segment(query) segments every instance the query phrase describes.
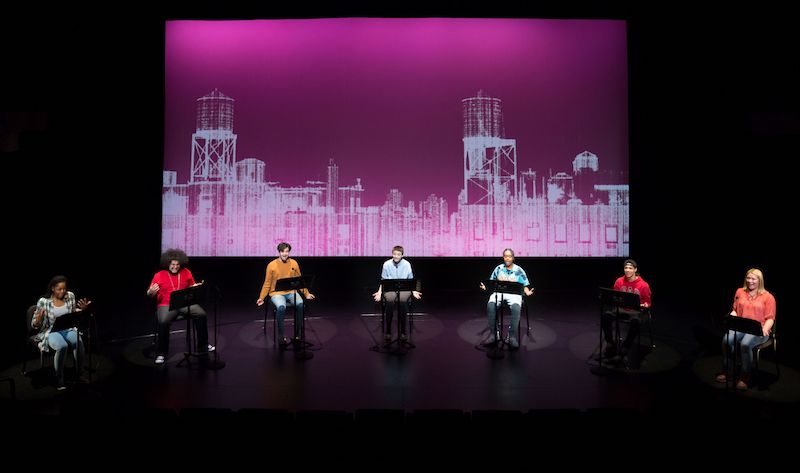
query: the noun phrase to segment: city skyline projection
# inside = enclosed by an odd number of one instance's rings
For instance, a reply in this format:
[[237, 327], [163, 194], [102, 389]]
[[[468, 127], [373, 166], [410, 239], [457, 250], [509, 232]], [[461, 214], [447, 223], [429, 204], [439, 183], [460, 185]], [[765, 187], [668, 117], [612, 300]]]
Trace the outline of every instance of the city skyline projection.
[[261, 256], [274, 254], [278, 241], [291, 242], [295, 256], [385, 256], [399, 243], [413, 256], [495, 256], [510, 246], [521, 256], [627, 256], [629, 249], [627, 82], [625, 22], [603, 20], [355, 19], [167, 22], [166, 41], [165, 147], [163, 189], [162, 248], [179, 247], [194, 256]]

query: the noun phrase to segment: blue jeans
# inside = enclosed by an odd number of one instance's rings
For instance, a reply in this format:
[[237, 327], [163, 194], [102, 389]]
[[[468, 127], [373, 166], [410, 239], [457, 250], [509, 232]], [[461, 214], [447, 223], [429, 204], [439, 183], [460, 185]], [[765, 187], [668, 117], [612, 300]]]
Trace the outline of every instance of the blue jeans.
[[55, 351], [54, 362], [56, 374], [59, 384], [63, 384], [64, 378], [64, 361], [67, 350], [71, 348], [76, 362], [76, 369], [78, 376], [80, 376], [82, 367], [83, 357], [83, 344], [78, 335], [77, 330], [71, 329], [64, 330], [50, 333], [47, 339], [48, 346]]
[[[515, 338], [520, 319], [521, 307], [519, 304], [510, 304], [511, 314], [511, 322], [508, 334], [509, 338]], [[495, 335], [495, 327], [497, 311], [496, 301], [491, 297], [487, 304], [487, 308], [488, 326], [491, 334]], [[501, 301], [501, 305], [509, 306], [508, 301]], [[502, 336], [503, 327], [499, 327], [499, 335]]]
[[729, 330], [727, 334], [723, 336], [723, 367], [727, 371], [729, 356], [733, 356], [736, 342], [740, 347], [742, 366], [743, 373], [749, 373], [753, 365], [753, 348], [758, 345], [767, 341], [769, 337], [764, 336], [760, 336]]
[[[293, 293], [282, 295], [275, 295], [271, 297], [271, 302], [276, 308], [277, 330], [279, 339], [284, 337], [284, 319], [287, 306], [292, 306], [295, 302], [295, 294]], [[299, 338], [303, 317], [303, 300], [299, 293], [296, 297], [296, 301], [294, 327], [294, 336]]]

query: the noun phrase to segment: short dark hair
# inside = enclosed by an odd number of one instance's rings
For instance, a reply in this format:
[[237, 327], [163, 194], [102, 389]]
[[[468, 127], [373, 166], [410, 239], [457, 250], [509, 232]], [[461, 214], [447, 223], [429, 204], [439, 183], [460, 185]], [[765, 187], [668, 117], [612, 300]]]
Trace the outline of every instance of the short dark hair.
[[507, 248], [503, 250], [503, 256], [506, 251], [507, 251], [511, 253], [512, 257], [515, 257], [515, 253], [514, 253], [513, 249], [509, 248]]
[[629, 264], [635, 269], [638, 269], [638, 265], [635, 260], [629, 258], [624, 261], [623, 267]]
[[393, 247], [392, 252], [397, 251], [401, 252], [401, 254], [404, 254], [404, 249], [402, 246], [398, 245]]
[[170, 248], [163, 252], [161, 256], [160, 262], [162, 269], [168, 269], [170, 264], [173, 260], [177, 261], [182, 268], [188, 265], [189, 259], [187, 255], [183, 250], [174, 248]]
[[285, 242], [282, 242], [277, 245], [277, 250], [278, 252], [282, 252], [284, 249], [288, 249], [290, 252], [292, 248], [291, 245]]

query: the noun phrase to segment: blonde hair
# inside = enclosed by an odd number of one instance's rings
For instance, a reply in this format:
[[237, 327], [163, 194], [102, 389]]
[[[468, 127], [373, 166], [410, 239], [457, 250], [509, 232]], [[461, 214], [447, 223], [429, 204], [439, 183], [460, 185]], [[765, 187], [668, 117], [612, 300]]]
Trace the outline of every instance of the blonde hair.
[[756, 276], [759, 281], [757, 290], [758, 294], [762, 294], [766, 292], [763, 273], [760, 269], [755, 268], [751, 268], [746, 272], [743, 284], [743, 289], [748, 290], [747, 281], [747, 277], [752, 274]]

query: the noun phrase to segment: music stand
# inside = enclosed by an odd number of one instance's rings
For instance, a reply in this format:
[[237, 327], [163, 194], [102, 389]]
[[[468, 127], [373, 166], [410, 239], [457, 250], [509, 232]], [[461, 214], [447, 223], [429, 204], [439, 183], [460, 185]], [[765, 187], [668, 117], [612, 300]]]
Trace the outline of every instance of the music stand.
[[[276, 280], [275, 291], [293, 291], [293, 305], [294, 315], [293, 319], [296, 323], [297, 306], [296, 301], [297, 295], [299, 291], [310, 288], [313, 283], [313, 276], [298, 276], [296, 277], [284, 278]], [[295, 345], [295, 357], [302, 360], [307, 360], [313, 358], [313, 353], [307, 350], [307, 346], [312, 346], [313, 344], [305, 341], [305, 326], [306, 312], [305, 309], [301, 323], [300, 336], [296, 344], [300, 347], [299, 351]]]
[[72, 328], [80, 329], [84, 321], [84, 317], [87, 316], [86, 311], [77, 311], [62, 315], [56, 318], [51, 328], [51, 332], [55, 332]]
[[725, 357], [729, 356], [728, 349], [730, 345], [730, 332], [734, 331], [734, 344], [733, 359], [727, 363], [726, 376], [726, 390], [729, 386], [730, 379], [730, 387], [735, 387], [735, 381], [738, 377], [739, 373], [737, 361], [741, 358], [741, 347], [737, 339], [738, 332], [760, 336], [764, 336], [761, 324], [756, 320], [729, 314], [725, 316], [726, 349], [726, 353], [722, 353]]
[[640, 294], [601, 287], [599, 288], [601, 305], [601, 328], [599, 337], [600, 341], [599, 345], [601, 360], [603, 352], [603, 341], [602, 318], [604, 314], [608, 313], [609, 309], [613, 309], [615, 326], [615, 346], [617, 354], [621, 352], [619, 321], [620, 317], [620, 310], [637, 311], [641, 312], [641, 305]]
[[205, 284], [198, 284], [184, 289], [178, 290], [171, 292], [169, 310], [179, 310], [186, 307], [187, 331], [187, 337], [189, 344], [189, 351], [185, 351], [182, 360], [175, 366], [180, 366], [185, 362], [191, 365], [191, 357], [193, 356], [206, 359], [204, 366], [209, 369], [220, 369], [225, 366], [224, 362], [220, 362], [215, 358], [213, 363], [208, 360], [208, 352], [195, 352], [191, 350], [196, 350], [196, 336], [192, 324], [197, 323], [192, 318], [190, 305], [199, 304], [205, 301], [207, 292]]
[[[67, 329], [74, 328], [77, 330], [77, 339], [80, 344], [81, 340], [81, 327], [87, 326], [87, 351], [89, 378], [88, 383], [92, 384], [92, 363], [93, 361], [90, 340], [92, 339], [88, 335], [88, 329], [89, 325], [86, 323], [86, 319], [91, 316], [91, 309], [84, 309], [84, 310], [67, 313], [56, 318], [51, 328], [51, 332], [55, 332]], [[77, 375], [79, 379], [81, 375], [79, 371]]]
[[[417, 283], [417, 279], [413, 278], [409, 279], [382, 279], [380, 282], [383, 293], [390, 292], [395, 292], [395, 306], [397, 313], [397, 338], [384, 345], [387, 349], [395, 343], [398, 349], [398, 354], [406, 354], [406, 348], [416, 348], [416, 346], [407, 339], [402, 339], [401, 335], [404, 331], [402, 329], [403, 321], [400, 312], [400, 292], [412, 292], [418, 290]], [[383, 316], [384, 317], [382, 326], [386, 331], [385, 322], [385, 310]], [[406, 318], [408, 318], [408, 314], [406, 311]]]
[[500, 359], [504, 358], [503, 348], [506, 343], [502, 336], [502, 332], [504, 313], [505, 298], [499, 298], [499, 294], [507, 294], [520, 295], [524, 298], [524, 290], [525, 286], [519, 282], [505, 281], [493, 279], [489, 279], [482, 282], [487, 291], [491, 291], [495, 296], [495, 324], [493, 329], [495, 338], [495, 342], [491, 344], [486, 353], [489, 358], [496, 359]]

